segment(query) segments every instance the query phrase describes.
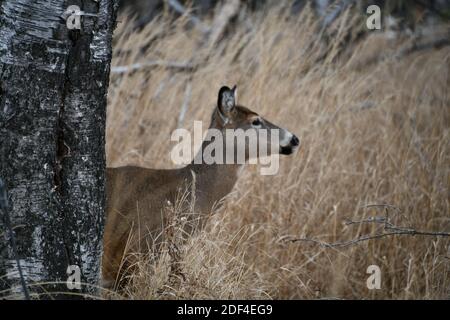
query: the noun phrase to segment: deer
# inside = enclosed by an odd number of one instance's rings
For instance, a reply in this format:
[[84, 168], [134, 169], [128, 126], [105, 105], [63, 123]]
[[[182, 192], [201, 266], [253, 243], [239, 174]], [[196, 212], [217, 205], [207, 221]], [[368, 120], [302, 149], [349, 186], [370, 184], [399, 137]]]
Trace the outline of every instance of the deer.
[[[106, 222], [103, 240], [102, 273], [102, 286], [106, 288], [112, 288], [121, 277], [123, 260], [128, 238], [131, 233], [139, 234], [138, 243], [152, 243], [163, 231], [165, 223], [164, 209], [167, 203], [175, 203], [179, 194], [180, 186], [191, 187], [195, 199], [194, 210], [200, 213], [201, 220], [205, 221], [231, 192], [237, 181], [244, 164], [240, 163], [195, 163], [193, 159], [190, 164], [178, 169], [152, 169], [133, 166], [110, 167], [106, 168]], [[256, 130], [279, 130], [277, 148], [270, 147], [271, 152], [283, 155], [291, 155], [299, 148], [300, 142], [296, 135], [283, 128], [276, 126], [253, 111], [237, 103], [237, 87], [230, 88], [224, 85], [219, 91], [216, 105], [212, 114], [209, 129], [215, 129], [221, 132], [231, 129]], [[198, 153], [202, 153], [211, 141], [204, 140]], [[245, 150], [245, 162], [249, 160], [250, 155], [247, 144]], [[201, 229], [204, 223], [198, 223], [196, 228]], [[268, 138], [264, 143], [272, 144]], [[258, 141], [250, 141], [247, 143], [258, 143]], [[228, 150], [225, 144], [224, 151]]]

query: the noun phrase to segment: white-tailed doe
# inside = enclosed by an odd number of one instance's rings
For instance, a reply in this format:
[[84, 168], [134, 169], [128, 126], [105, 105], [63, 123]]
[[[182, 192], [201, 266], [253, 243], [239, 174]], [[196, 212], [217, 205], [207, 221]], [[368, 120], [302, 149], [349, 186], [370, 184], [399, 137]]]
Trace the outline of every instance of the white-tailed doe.
[[[238, 162], [230, 163], [210, 163], [193, 161], [188, 165], [179, 169], [164, 170], [150, 169], [132, 166], [128, 166], [113, 168], [107, 168], [107, 197], [106, 224], [104, 236], [104, 252], [102, 262], [102, 275], [103, 285], [110, 286], [119, 278], [122, 259], [130, 233], [139, 235], [138, 243], [146, 243], [137, 247], [148, 248], [147, 244], [152, 242], [164, 229], [165, 223], [164, 209], [168, 202], [176, 203], [180, 190], [192, 190], [194, 202], [194, 211], [200, 214], [200, 223], [196, 224], [200, 228], [205, 220], [221, 200], [230, 193], [237, 180], [243, 164]], [[244, 157], [247, 162], [252, 156], [249, 148], [255, 143], [260, 149], [262, 144], [266, 144], [264, 149], [281, 154], [288, 155], [294, 152], [299, 146], [299, 140], [294, 134], [271, 123], [246, 107], [237, 104], [236, 85], [234, 88], [222, 87], [219, 92], [217, 106], [214, 110], [209, 128], [225, 133], [226, 129], [239, 130], [267, 130], [267, 138], [263, 142], [259, 140], [260, 135], [255, 135], [257, 141], [246, 140]], [[215, 139], [204, 139], [197, 157], [203, 157], [204, 152]], [[225, 138], [223, 148], [223, 153], [233, 151], [233, 157], [237, 156], [236, 147], [231, 147]], [[273, 148], [269, 133], [276, 129], [278, 134], [277, 148]]]

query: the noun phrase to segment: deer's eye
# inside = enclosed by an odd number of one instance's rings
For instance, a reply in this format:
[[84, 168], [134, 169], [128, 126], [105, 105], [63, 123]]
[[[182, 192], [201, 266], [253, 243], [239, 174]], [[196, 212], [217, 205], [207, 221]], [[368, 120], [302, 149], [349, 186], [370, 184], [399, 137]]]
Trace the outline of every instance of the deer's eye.
[[252, 126], [258, 127], [262, 125], [260, 124], [262, 124], [260, 119], [254, 119], [252, 122]]

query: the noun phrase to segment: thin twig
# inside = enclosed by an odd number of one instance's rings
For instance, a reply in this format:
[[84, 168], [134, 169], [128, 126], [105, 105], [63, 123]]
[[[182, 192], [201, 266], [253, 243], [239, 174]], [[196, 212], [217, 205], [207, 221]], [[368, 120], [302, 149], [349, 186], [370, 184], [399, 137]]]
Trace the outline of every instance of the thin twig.
[[184, 96], [183, 104], [182, 104], [180, 112], [178, 119], [178, 128], [180, 128], [182, 126], [185, 116], [187, 110], [191, 99], [192, 91], [192, 87], [190, 82], [189, 81], [186, 85]]
[[389, 204], [369, 204], [367, 205], [361, 206], [361, 208], [365, 208], [380, 207], [392, 209], [396, 209], [394, 210], [401, 212], [401, 210], [397, 207], [393, 205]]

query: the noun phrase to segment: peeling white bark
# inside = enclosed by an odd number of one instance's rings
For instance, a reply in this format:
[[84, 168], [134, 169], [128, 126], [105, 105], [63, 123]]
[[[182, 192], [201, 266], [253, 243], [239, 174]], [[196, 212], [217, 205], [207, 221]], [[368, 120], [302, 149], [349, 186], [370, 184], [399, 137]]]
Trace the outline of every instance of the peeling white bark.
[[[104, 168], [105, 164], [104, 143], [104, 131], [106, 112], [106, 98], [110, 66], [112, 32], [115, 26], [116, 0], [79, 0], [80, 7], [90, 15], [83, 18], [83, 27], [81, 31], [68, 30], [61, 16], [69, 1], [51, 0], [2, 0], [0, 6], [0, 174], [6, 184], [10, 206], [10, 214], [24, 276], [27, 283], [60, 281], [59, 285], [44, 286], [44, 291], [66, 291], [67, 265], [77, 265], [81, 267], [82, 277], [81, 282], [96, 285], [99, 279], [104, 213]], [[0, 220], [0, 285], [0, 296], [14, 293], [19, 284], [19, 276], [14, 254], [9, 245], [9, 237]], [[83, 287], [83, 292], [95, 293], [92, 287]], [[29, 289], [40, 291], [39, 286], [33, 286]]]

